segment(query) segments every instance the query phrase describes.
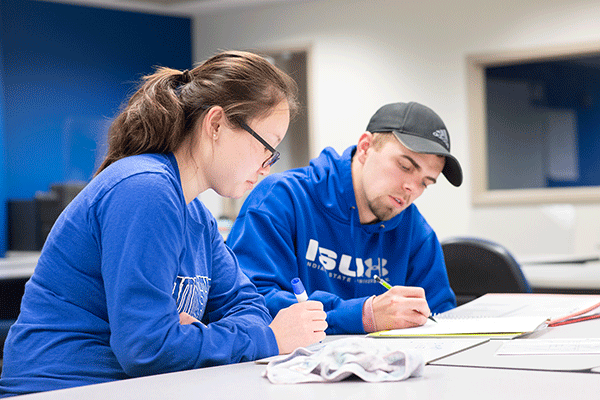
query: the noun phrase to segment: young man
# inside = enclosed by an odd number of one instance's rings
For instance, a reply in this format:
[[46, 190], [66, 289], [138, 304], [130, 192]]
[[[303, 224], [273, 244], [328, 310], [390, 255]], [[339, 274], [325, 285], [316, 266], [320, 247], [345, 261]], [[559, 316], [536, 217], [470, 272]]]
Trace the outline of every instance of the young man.
[[[267, 177], [252, 191], [244, 204], [227, 240], [238, 257], [241, 267], [265, 297], [271, 315], [296, 302], [290, 281], [296, 276], [302, 280], [310, 299], [322, 302], [327, 313], [328, 334], [359, 333], [423, 325], [432, 313], [442, 312], [455, 307], [455, 297], [449, 286], [441, 246], [434, 232], [413, 203], [429, 185], [435, 184], [441, 172], [455, 187], [463, 183], [460, 163], [450, 153], [450, 139], [444, 123], [436, 113], [421, 104], [412, 102], [385, 105], [374, 114], [356, 146], [351, 146], [341, 156], [328, 147], [306, 167]], [[388, 290], [375, 280], [376, 275], [393, 286]]]

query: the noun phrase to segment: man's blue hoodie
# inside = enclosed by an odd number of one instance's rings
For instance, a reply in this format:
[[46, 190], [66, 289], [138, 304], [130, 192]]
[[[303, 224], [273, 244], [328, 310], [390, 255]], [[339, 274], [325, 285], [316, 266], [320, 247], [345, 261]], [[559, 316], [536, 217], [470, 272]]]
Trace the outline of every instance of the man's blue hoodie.
[[296, 302], [290, 281], [298, 276], [304, 284], [310, 299], [322, 302], [327, 313], [328, 334], [364, 333], [362, 318], [363, 303], [369, 296], [382, 294], [386, 289], [373, 279], [376, 274], [392, 285], [423, 287], [431, 312], [440, 313], [456, 306], [454, 294], [450, 288], [441, 247], [436, 235], [414, 204], [392, 219], [374, 224], [360, 224], [351, 175], [351, 160], [356, 146], [351, 146], [340, 156], [333, 148], [327, 148], [306, 167], [268, 176], [250, 193], [226, 241], [236, 254], [243, 270], [266, 298], [267, 305], [272, 315]]

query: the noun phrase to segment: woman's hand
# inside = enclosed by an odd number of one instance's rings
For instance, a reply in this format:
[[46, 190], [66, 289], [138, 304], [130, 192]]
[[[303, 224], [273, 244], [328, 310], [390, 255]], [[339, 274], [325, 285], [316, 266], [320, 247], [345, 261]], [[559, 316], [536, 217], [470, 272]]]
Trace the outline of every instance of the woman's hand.
[[181, 312], [179, 315], [180, 319], [180, 324], [183, 325], [191, 324], [194, 322], [200, 322], [199, 320], [191, 316], [185, 312]]
[[294, 304], [287, 308], [280, 310], [270, 325], [275, 335], [280, 354], [285, 354], [290, 353], [298, 347], [304, 347], [320, 341], [325, 338], [325, 331], [328, 325], [326, 321], [326, 314], [323, 310], [323, 306], [321, 302], [309, 300], [304, 302]]

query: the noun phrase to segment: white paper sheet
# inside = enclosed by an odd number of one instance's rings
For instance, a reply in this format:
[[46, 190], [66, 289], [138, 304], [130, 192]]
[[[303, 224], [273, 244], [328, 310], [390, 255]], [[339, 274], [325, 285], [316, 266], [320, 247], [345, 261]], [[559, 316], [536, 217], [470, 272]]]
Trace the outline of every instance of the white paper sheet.
[[513, 340], [503, 343], [501, 347], [497, 350], [496, 355], [547, 355], [600, 354], [600, 339], [560, 339]]

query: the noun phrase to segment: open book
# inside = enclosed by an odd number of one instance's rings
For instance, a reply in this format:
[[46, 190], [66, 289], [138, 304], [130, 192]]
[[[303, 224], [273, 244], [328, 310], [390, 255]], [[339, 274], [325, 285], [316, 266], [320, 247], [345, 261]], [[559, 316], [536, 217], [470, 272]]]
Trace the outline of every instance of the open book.
[[530, 332], [544, 327], [549, 319], [572, 313], [577, 310], [584, 309], [600, 302], [600, 296], [590, 295], [519, 294], [518, 294], [487, 294], [449, 311], [435, 315], [436, 322], [428, 320], [425, 325], [419, 327], [376, 332], [368, 335], [376, 337], [410, 337], [433, 336], [472, 336], [476, 335], [493, 336], [517, 335]]

